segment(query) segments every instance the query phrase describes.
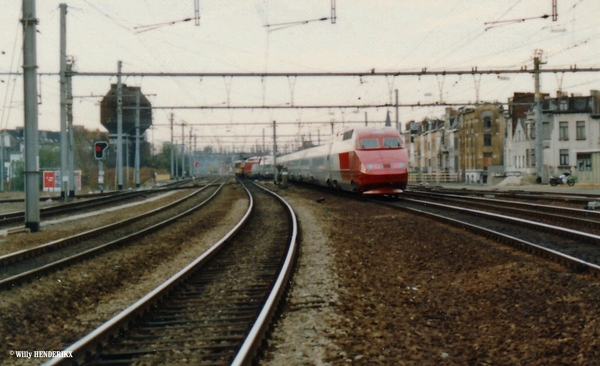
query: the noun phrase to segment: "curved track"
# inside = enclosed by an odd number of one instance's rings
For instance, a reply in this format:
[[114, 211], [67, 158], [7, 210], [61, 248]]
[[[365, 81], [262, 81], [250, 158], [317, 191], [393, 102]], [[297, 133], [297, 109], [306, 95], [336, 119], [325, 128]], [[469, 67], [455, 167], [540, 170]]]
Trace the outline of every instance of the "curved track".
[[24, 281], [28, 281], [63, 267], [83, 260], [97, 254], [124, 244], [159, 229], [199, 208], [215, 196], [224, 183], [215, 188], [208, 198], [200, 198], [200, 193], [213, 186], [207, 186], [196, 190], [181, 199], [164, 206], [134, 217], [91, 230], [69, 237], [57, 240], [32, 248], [0, 256], [0, 288], [4, 289], [11, 288]]
[[[62, 201], [56, 198], [53, 202], [58, 202], [57, 205], [40, 208], [40, 218], [46, 219], [63, 215], [72, 215], [74, 212], [95, 209], [116, 203], [121, 204], [126, 201], [130, 201], [151, 194], [159, 194], [166, 191], [172, 190], [185, 189], [184, 185], [192, 181], [179, 181], [168, 185], [148, 190], [140, 190], [125, 192], [116, 192], [99, 194], [95, 194], [78, 196], [76, 201]], [[0, 212], [0, 227], [6, 227], [24, 222], [24, 211]], [[14, 203], [16, 202], [23, 203], [24, 199], [13, 199], [9, 200], [0, 200], [0, 204], [5, 203]], [[6, 230], [9, 232], [19, 230], [15, 228], [10, 228]], [[43, 201], [53, 198], [46, 197]]]
[[89, 335], [65, 350], [73, 354], [74, 359], [57, 358], [49, 361], [47, 365], [70, 364], [75, 361], [88, 365], [144, 363], [153, 364], [202, 363], [206, 362], [212, 365], [246, 364], [250, 362], [261, 342], [291, 274], [296, 253], [297, 222], [291, 207], [275, 194], [255, 187], [249, 187], [254, 196], [244, 217], [227, 235], [216, 243], [206, 252], [162, 285]]

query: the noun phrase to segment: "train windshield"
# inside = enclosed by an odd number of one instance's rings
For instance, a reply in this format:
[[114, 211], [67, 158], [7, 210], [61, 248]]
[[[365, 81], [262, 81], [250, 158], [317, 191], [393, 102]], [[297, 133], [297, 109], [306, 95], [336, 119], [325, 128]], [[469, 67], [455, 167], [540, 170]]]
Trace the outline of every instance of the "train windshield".
[[379, 140], [376, 138], [371, 138], [367, 139], [362, 139], [361, 142], [361, 148], [368, 149], [376, 149], [380, 147], [379, 144]]
[[385, 148], [400, 148], [401, 146], [399, 139], [395, 138], [383, 138], [384, 149]]
[[402, 147], [401, 141], [396, 137], [385, 137], [381, 138], [365, 138], [360, 140], [360, 149], [397, 149]]

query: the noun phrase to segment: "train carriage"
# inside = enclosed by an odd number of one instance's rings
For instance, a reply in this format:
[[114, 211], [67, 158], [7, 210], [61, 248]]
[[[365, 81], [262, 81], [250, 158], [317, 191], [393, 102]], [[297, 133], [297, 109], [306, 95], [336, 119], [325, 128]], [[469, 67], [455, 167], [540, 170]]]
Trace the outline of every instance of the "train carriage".
[[400, 134], [394, 128], [359, 128], [336, 134], [330, 143], [279, 157], [277, 161], [287, 167], [290, 180], [306, 181], [312, 183], [360, 193], [367, 195], [394, 195], [402, 193], [407, 188], [408, 178], [408, 154], [402, 142]]

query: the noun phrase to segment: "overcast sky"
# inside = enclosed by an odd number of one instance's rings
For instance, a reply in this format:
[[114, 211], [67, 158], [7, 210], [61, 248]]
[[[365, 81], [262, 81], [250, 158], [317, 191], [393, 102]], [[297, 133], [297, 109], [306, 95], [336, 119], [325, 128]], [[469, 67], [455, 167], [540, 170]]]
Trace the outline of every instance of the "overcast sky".
[[[543, 68], [600, 67], [600, 0], [558, 0], [558, 21], [540, 17], [552, 14], [552, 0], [380, 0], [337, 1], [335, 25], [331, 21], [331, 0], [282, 0], [276, 1], [200, 0], [200, 26], [183, 19], [194, 18], [195, 0], [81, 0], [65, 1], [37, 0], [37, 59], [39, 73], [59, 73], [59, 3], [67, 3], [67, 54], [74, 56], [76, 72], [116, 72], [118, 60], [123, 61], [123, 72], [347, 72], [438, 70], [507, 69], [532, 68], [535, 49], [543, 49]], [[494, 75], [461, 75], [412, 77], [280, 78], [123, 78], [124, 84], [140, 86], [154, 106], [295, 105], [328, 105], [383, 104], [393, 102], [396, 88], [401, 103], [475, 102], [477, 85], [480, 100], [505, 102], [515, 92], [533, 92], [534, 84], [531, 74]], [[301, 109], [209, 110], [174, 110], [175, 123], [188, 123], [184, 130], [197, 136], [198, 147], [208, 145], [230, 147], [234, 144], [262, 144], [261, 133], [271, 136], [270, 122], [297, 122], [292, 125], [283, 123], [277, 130], [293, 145], [292, 134], [324, 138], [331, 130], [328, 122], [336, 121], [336, 130], [351, 121], [365, 121], [365, 113], [371, 124], [384, 122], [387, 108], [354, 110], [334, 108], [314, 110]], [[4, 0], [0, 20], [0, 113], [2, 129], [23, 126], [23, 90], [20, 78], [5, 73], [22, 71], [22, 49], [21, 0]], [[81, 77], [74, 77], [74, 122], [90, 129], [101, 128], [98, 96], [106, 94], [116, 77]], [[60, 127], [59, 84], [57, 76], [41, 76], [39, 86], [39, 129], [58, 131]], [[591, 89], [600, 89], [600, 76], [596, 73], [542, 74], [542, 91], [554, 96], [559, 88], [567, 92], [588, 95]], [[154, 110], [154, 127], [148, 138], [156, 143], [169, 139], [169, 110]], [[400, 123], [443, 115], [443, 107], [400, 108]], [[279, 29], [275, 24], [301, 22]], [[177, 140], [181, 135], [181, 127], [177, 127]]]

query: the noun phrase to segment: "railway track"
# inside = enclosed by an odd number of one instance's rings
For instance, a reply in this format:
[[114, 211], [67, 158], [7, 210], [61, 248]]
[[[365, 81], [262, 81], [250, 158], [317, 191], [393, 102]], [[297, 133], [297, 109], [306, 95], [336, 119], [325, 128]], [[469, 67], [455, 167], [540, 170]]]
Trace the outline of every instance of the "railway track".
[[224, 184], [225, 180], [218, 186], [207, 186], [194, 190], [189, 194], [180, 199], [163, 206], [133, 217], [90, 230], [68, 237], [60, 239], [35, 247], [18, 251], [0, 256], [0, 289], [10, 289], [25, 281], [30, 281], [46, 274], [103, 252], [136, 240], [167, 225], [199, 208], [215, 196]]
[[[574, 271], [590, 273], [596, 277], [600, 277], [600, 234], [590, 233], [590, 227], [597, 231], [599, 212], [586, 210], [563, 208], [556, 206], [544, 206], [507, 201], [463, 197], [470, 193], [461, 190], [462, 195], [450, 194], [440, 194], [433, 198], [431, 190], [424, 193], [410, 191], [399, 197], [397, 201], [386, 199], [360, 197], [342, 192], [335, 193], [355, 198], [369, 200], [375, 203], [429, 217], [493, 239], [531, 253], [557, 262]], [[311, 189], [334, 193], [333, 191], [311, 186]], [[453, 204], [445, 204], [437, 201], [443, 200], [452, 200]]]
[[512, 189], [504, 191], [498, 190], [459, 189], [453, 188], [431, 187], [414, 186], [405, 193], [411, 194], [416, 192], [423, 193], [427, 193], [475, 197], [486, 197], [492, 195], [498, 198], [521, 201], [533, 202], [550, 205], [558, 203], [562, 203], [579, 207], [585, 207], [591, 201], [600, 201], [600, 194], [586, 193], [558, 192], [538, 190], [538, 191]]
[[568, 207], [553, 205], [545, 205], [537, 203], [523, 202], [512, 200], [497, 199], [494, 194], [488, 194], [484, 197], [479, 197], [433, 192], [409, 191], [402, 198], [412, 197], [418, 200], [440, 203], [441, 202], [450, 202], [454, 205], [467, 208], [475, 208], [489, 212], [504, 214], [545, 223], [549, 225], [587, 232], [600, 236], [600, 211], [595, 211], [579, 208]]
[[64, 350], [74, 358], [56, 358], [49, 361], [47, 365], [71, 364], [75, 362], [80, 365], [129, 364], [187, 364], [234, 365], [248, 364], [254, 356], [261, 342], [291, 274], [296, 253], [297, 222], [291, 207], [277, 195], [256, 186], [249, 186], [248, 191], [252, 193], [247, 212], [237, 225], [205, 253], [153, 291], [84, 338]]
[[[45, 220], [63, 215], [72, 215], [73, 212], [97, 209], [99, 207], [105, 207], [112, 204], [122, 204], [123, 202], [132, 201], [151, 194], [159, 194], [170, 190], [187, 189], [184, 185], [191, 181], [180, 181], [174, 184], [149, 190], [140, 190], [128, 192], [118, 192], [78, 196], [78, 200], [62, 202], [53, 206], [43, 207], [40, 208], [40, 218]], [[24, 222], [24, 211], [20, 210], [19, 211], [5, 212], [0, 213], [0, 228], [5, 228], [11, 225], [16, 225]], [[23, 203], [24, 199], [12, 199], [8, 200], [0, 200], [0, 204], [5, 203]], [[52, 202], [61, 202], [56, 199]], [[44, 201], [50, 198], [47, 197]], [[11, 231], [11, 228], [6, 231]]]
[[499, 214], [479, 209], [473, 209], [446, 204], [436, 203], [426, 200], [420, 200], [405, 198], [400, 198], [400, 202], [379, 202], [382, 204], [399, 209], [406, 210], [457, 226], [475, 233], [518, 248], [545, 258], [553, 260], [577, 272], [589, 272], [596, 277], [600, 277], [600, 236], [581, 231], [554, 226], [523, 218]]

